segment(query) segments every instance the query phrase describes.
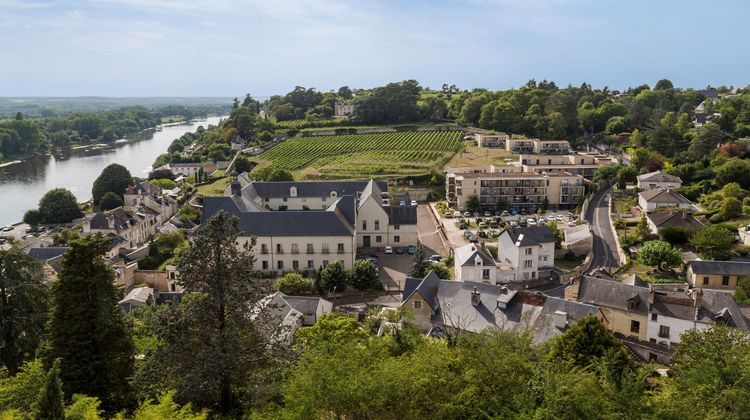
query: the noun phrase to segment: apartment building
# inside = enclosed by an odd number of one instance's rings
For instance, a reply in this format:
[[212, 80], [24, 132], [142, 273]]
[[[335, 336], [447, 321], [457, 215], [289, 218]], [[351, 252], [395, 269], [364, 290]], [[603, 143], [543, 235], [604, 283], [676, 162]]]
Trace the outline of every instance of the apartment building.
[[83, 222], [83, 233], [87, 235], [99, 233], [116, 239], [110, 254], [115, 253], [121, 248], [135, 248], [140, 246], [156, 234], [159, 225], [158, 221], [159, 213], [145, 206], [140, 206], [130, 211], [120, 207], [103, 212], [99, 212], [85, 218]]
[[739, 283], [742, 280], [750, 279], [750, 262], [746, 261], [723, 261], [701, 260], [692, 260], [687, 263], [686, 275], [688, 284], [692, 287], [700, 287], [705, 289], [736, 290]]
[[479, 147], [503, 149], [515, 153], [530, 153], [553, 154], [565, 154], [570, 153], [571, 148], [569, 142], [565, 140], [548, 140], [532, 139], [510, 136], [504, 133], [498, 133], [494, 134], [474, 134]]
[[615, 163], [610, 159], [596, 155], [582, 153], [558, 155], [549, 154], [533, 155], [523, 154], [519, 156], [518, 162], [521, 166], [524, 172], [540, 173], [549, 172], [567, 172], [576, 175], [580, 175], [587, 179], [591, 179], [598, 168], [607, 165]]
[[477, 196], [483, 208], [490, 209], [521, 209], [534, 211], [546, 204], [548, 208], [565, 209], [574, 208], [584, 196], [584, 180], [582, 176], [561, 172], [542, 173], [508, 172], [492, 173], [472, 172], [470, 173], [447, 173], [446, 178], [446, 196], [450, 206], [457, 208], [465, 208], [470, 197]]

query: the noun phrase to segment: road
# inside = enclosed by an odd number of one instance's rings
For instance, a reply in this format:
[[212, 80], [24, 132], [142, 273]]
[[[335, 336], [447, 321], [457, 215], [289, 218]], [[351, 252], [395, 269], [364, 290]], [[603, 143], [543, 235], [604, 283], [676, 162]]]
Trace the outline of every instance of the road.
[[444, 249], [436, 222], [433, 216], [430, 212], [429, 205], [419, 205], [417, 211], [417, 224], [418, 238], [420, 242], [426, 249], [428, 255], [437, 254], [447, 256], [447, 250]]
[[590, 268], [590, 272], [600, 268], [610, 271], [620, 265], [619, 257], [609, 215], [610, 197], [610, 188], [608, 187], [599, 190], [591, 199], [585, 215], [585, 219], [592, 226], [593, 240], [593, 256]]

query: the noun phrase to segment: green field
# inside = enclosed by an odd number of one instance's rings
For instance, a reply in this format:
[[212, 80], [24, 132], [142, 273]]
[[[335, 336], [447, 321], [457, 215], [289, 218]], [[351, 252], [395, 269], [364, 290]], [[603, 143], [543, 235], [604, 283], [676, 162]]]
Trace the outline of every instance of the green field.
[[261, 165], [271, 165], [287, 170], [295, 172], [295, 179], [322, 179], [367, 178], [373, 176], [401, 176], [427, 174], [433, 168], [442, 167], [462, 146], [462, 131], [442, 131], [420, 132], [407, 132], [309, 137], [295, 137], [287, 140], [259, 156]]

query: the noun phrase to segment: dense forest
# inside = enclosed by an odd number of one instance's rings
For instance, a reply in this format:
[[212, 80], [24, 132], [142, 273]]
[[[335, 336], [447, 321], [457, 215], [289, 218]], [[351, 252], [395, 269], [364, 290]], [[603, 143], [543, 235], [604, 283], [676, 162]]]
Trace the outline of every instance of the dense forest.
[[87, 144], [93, 142], [110, 143], [129, 134], [133, 134], [160, 124], [163, 118], [189, 119], [214, 113], [224, 112], [229, 106], [203, 106], [195, 108], [178, 105], [172, 105], [151, 110], [141, 106], [126, 107], [97, 113], [74, 113], [62, 116], [28, 118], [19, 112], [11, 119], [0, 120], [0, 159], [4, 158], [22, 157], [45, 152], [53, 148], [65, 148], [75, 144]]

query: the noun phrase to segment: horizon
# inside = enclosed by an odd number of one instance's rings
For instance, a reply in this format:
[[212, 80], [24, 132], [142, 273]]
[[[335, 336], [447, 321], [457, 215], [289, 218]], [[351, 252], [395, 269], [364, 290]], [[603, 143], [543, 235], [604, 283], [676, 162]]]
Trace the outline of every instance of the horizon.
[[561, 87], [586, 84], [620, 90], [668, 78], [677, 87], [746, 86], [750, 81], [743, 69], [750, 65], [746, 40], [750, 33], [743, 20], [750, 10], [750, 4], [734, 0], [722, 2], [721, 7], [698, 8], [699, 3], [638, 1], [621, 4], [612, 1], [576, 0], [447, 0], [435, 2], [418, 1], [404, 5], [391, 0], [365, 4], [336, 0], [295, 0], [282, 3], [230, 0], [209, 1], [81, 0], [64, 3], [52, 0], [0, 0], [0, 36], [14, 41], [0, 52], [0, 58], [5, 64], [0, 90], [5, 97], [234, 97], [249, 92], [256, 98], [286, 93], [298, 85], [328, 91], [345, 85], [355, 88], [369, 88], [412, 78], [433, 89], [447, 82], [463, 89], [481, 88], [500, 90], [521, 86], [531, 79], [553, 81]]

